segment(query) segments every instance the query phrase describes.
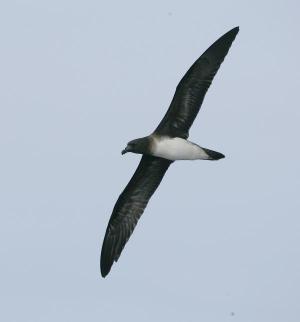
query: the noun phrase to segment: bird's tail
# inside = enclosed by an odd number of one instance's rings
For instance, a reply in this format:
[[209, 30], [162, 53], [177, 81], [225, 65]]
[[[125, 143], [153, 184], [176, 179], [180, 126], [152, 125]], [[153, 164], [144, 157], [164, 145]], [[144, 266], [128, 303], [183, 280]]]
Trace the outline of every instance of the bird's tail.
[[225, 157], [226, 156], [221, 153], [211, 150], [203, 148], [202, 148], [208, 156], [209, 157], [208, 160], [217, 160], [221, 159]]

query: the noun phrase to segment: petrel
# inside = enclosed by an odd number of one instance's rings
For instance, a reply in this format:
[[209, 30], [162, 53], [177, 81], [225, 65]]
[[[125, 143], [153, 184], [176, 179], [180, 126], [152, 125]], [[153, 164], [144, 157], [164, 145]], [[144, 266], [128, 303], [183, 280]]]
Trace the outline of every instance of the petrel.
[[110, 271], [114, 261], [118, 260], [123, 249], [131, 235], [149, 200], [157, 188], [170, 165], [176, 160], [194, 160], [198, 159], [209, 160], [218, 160], [225, 157], [222, 153], [204, 148], [187, 140], [190, 128], [198, 113], [206, 93], [213, 79], [230, 48], [240, 28], [235, 27], [221, 37], [206, 50], [195, 62], [186, 73], [178, 84], [172, 101], [165, 115], [153, 133], [148, 136], [130, 141], [122, 153], [132, 152], [142, 155], [140, 162], [133, 176], [119, 197], [115, 205], [107, 227], [102, 247], [100, 264], [101, 268], [101, 274], [104, 278]]

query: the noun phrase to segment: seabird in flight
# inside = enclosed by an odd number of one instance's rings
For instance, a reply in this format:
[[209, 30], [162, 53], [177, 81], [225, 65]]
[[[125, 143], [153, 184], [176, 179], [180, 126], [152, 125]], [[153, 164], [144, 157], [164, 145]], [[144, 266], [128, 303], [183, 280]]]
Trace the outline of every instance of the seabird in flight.
[[104, 278], [109, 272], [115, 260], [117, 261], [124, 247], [132, 233], [149, 200], [157, 188], [170, 165], [176, 160], [194, 160], [198, 159], [211, 160], [217, 160], [224, 158], [223, 154], [204, 148], [187, 140], [190, 128], [198, 113], [206, 93], [214, 77], [217, 72], [238, 32], [240, 27], [235, 27], [221, 37], [206, 50], [195, 62], [180, 81], [177, 87], [169, 108], [156, 129], [151, 135], [130, 141], [122, 153], [132, 152], [143, 155], [133, 176], [119, 197], [115, 205], [107, 227], [102, 247], [100, 264], [101, 268], [101, 274]]

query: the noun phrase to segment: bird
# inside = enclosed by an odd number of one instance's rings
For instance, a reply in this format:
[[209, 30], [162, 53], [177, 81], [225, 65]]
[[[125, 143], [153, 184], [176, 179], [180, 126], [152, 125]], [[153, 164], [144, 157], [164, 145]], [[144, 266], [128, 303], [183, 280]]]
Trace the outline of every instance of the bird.
[[103, 242], [100, 261], [100, 268], [102, 277], [106, 277], [115, 261], [117, 262], [124, 248], [146, 207], [151, 197], [158, 187], [170, 165], [177, 160], [218, 160], [224, 158], [223, 154], [200, 146], [188, 140], [189, 131], [199, 111], [207, 91], [212, 81], [239, 31], [239, 27], [235, 27], [216, 40], [192, 65], [177, 85], [174, 96], [166, 113], [157, 127], [150, 135], [130, 141], [121, 153], [124, 154], [130, 152], [142, 155], [138, 167], [127, 185], [117, 200], [108, 223]]

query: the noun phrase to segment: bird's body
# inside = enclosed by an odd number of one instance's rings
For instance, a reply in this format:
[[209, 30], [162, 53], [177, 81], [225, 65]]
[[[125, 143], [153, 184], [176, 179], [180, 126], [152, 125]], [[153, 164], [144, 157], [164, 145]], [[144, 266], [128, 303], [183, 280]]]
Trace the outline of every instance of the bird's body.
[[205, 149], [194, 143], [182, 138], [176, 137], [172, 138], [172, 137], [161, 136], [151, 135], [152, 140], [152, 144], [151, 155], [154, 156], [164, 158], [171, 161], [180, 160], [214, 160]]
[[106, 230], [101, 253], [101, 273], [104, 278], [109, 272], [114, 261], [117, 261], [123, 249], [145, 209], [149, 200], [157, 188], [170, 165], [177, 160], [217, 160], [224, 158], [223, 154], [200, 146], [187, 140], [190, 128], [198, 113], [206, 93], [239, 30], [237, 26], [222, 36], [201, 55], [186, 73], [179, 83], [169, 108], [158, 126], [152, 134], [143, 138], [133, 140], [128, 143], [122, 154], [129, 152], [142, 154], [141, 160], [133, 176], [119, 197], [115, 205]]
[[177, 137], [174, 138], [164, 137], [155, 138], [154, 136], [154, 141], [153, 156], [164, 158], [172, 161], [179, 160], [188, 160], [205, 159], [209, 159], [208, 154], [199, 146], [187, 140]]

